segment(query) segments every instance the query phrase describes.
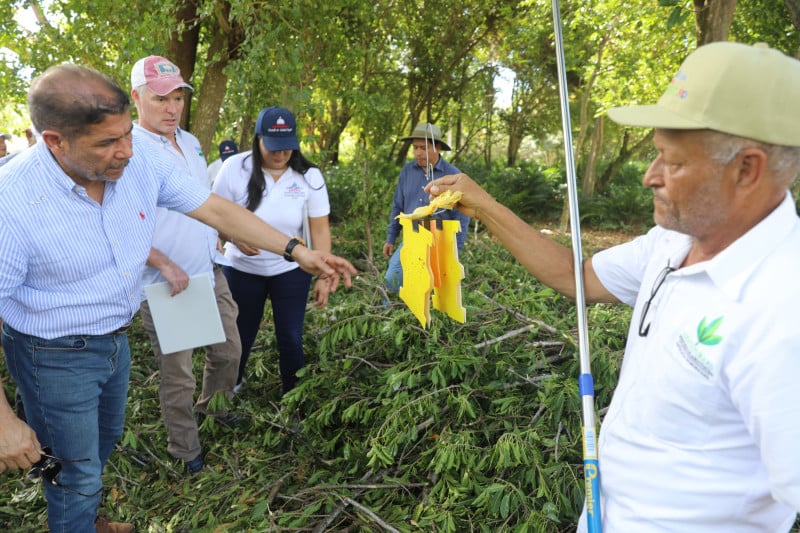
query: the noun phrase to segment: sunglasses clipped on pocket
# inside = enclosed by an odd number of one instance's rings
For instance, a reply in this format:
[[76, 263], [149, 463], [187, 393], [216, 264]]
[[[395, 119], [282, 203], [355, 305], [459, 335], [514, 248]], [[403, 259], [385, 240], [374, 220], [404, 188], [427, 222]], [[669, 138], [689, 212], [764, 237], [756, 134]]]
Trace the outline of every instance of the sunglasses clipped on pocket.
[[62, 469], [62, 463], [87, 462], [91, 458], [75, 459], [65, 459], [52, 455], [52, 450], [48, 447], [44, 447], [40, 460], [33, 464], [27, 477], [34, 479], [40, 476], [43, 481], [53, 486], [59, 487], [79, 495], [91, 498], [95, 494], [84, 494], [60, 483], [56, 478]]

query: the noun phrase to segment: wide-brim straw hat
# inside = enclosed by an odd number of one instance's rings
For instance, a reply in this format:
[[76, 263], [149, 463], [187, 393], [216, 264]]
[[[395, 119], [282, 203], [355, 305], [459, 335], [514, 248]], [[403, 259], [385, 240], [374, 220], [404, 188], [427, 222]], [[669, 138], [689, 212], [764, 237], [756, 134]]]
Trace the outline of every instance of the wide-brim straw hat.
[[440, 143], [440, 149], [443, 151], [450, 151], [451, 147], [442, 140], [442, 134], [440, 129], [438, 126], [428, 123], [423, 123], [416, 124], [416, 126], [412, 131], [410, 135], [401, 139], [403, 141], [408, 141], [418, 139], [428, 140]]

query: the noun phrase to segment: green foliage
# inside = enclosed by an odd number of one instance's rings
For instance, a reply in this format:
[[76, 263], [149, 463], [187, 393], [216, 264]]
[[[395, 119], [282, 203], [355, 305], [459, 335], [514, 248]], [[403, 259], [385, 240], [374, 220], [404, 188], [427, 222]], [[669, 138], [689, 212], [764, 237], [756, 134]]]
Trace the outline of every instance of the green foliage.
[[797, 51], [800, 44], [800, 34], [797, 28], [793, 26], [792, 19], [787, 7], [787, 2], [780, 0], [750, 0], [746, 2], [738, 2], [731, 27], [731, 40], [747, 43], [766, 42], [771, 46], [793, 57], [797, 57]]
[[468, 174], [495, 198], [524, 218], [547, 219], [558, 216], [563, 205], [565, 189], [560, 185], [566, 181], [564, 169], [555, 167], [547, 168], [533, 161], [521, 162], [513, 167], [506, 167], [496, 161], [488, 171], [482, 162], [471, 160], [459, 163], [459, 169]]
[[388, 220], [392, 200], [400, 169], [391, 163], [384, 157], [361, 157], [352, 162], [329, 167], [325, 171], [326, 182], [331, 205], [331, 220], [337, 222], [355, 218], [363, 221], [371, 219]]
[[[166, 452], [166, 437], [158, 407], [158, 376], [149, 344], [137, 321], [130, 335], [133, 363], [126, 430], [106, 469], [103, 509], [113, 517], [134, 520], [138, 530], [158, 532], [287, 531], [452, 531], [521, 531], [559, 532], [572, 530], [582, 505], [580, 408], [574, 305], [530, 277], [492, 237], [481, 235], [470, 239], [461, 258], [467, 272], [462, 292], [468, 323], [459, 325], [435, 310], [429, 329], [423, 331], [408, 309], [396, 299], [384, 306], [379, 274], [361, 273], [351, 289], [339, 289], [326, 309], [309, 309], [305, 333], [307, 363], [297, 387], [281, 399], [269, 310], [255, 345], [244, 390], [234, 398], [233, 409], [247, 417], [246, 426], [230, 431], [207, 419], [200, 428], [209, 470], [189, 480]], [[595, 305], [589, 315], [598, 410], [609, 403], [630, 314], [625, 308]], [[45, 513], [41, 488], [15, 474], [5, 474], [0, 490], [0, 530], [31, 531], [44, 529]], [[337, 244], [345, 255], [352, 255], [364, 245], [346, 240]], [[349, 219], [334, 229], [335, 236], [352, 232]], [[195, 371], [200, 376], [202, 358], [198, 353]]]
[[[552, 5], [548, 2], [500, 0], [439, 1], [436, 17], [427, 16], [417, 2], [403, 1], [311, 0], [277, 3], [206, 0], [167, 3], [144, 0], [133, 3], [92, 0], [37, 2], [12, 0], [0, 12], [0, 94], [4, 102], [4, 129], [18, 130], [27, 125], [23, 100], [29, 79], [51, 65], [70, 61], [106, 71], [127, 88], [130, 67], [136, 59], [148, 54], [174, 54], [188, 74], [191, 61], [193, 91], [189, 129], [199, 137], [206, 150], [228, 136], [248, 146], [254, 117], [262, 107], [281, 104], [294, 110], [301, 126], [304, 149], [320, 164], [366, 158], [378, 153], [390, 160], [403, 159], [396, 139], [421, 119], [439, 123], [452, 137], [456, 161], [473, 158], [489, 163], [499, 157], [515, 165], [520, 158], [541, 154], [548, 167], [563, 156], [557, 139], [561, 136], [555, 59], [553, 52]], [[613, 105], [652, 102], [661, 94], [679, 63], [695, 45], [691, 6], [686, 0], [584, 1], [568, 0], [561, 5], [567, 82], [579, 165], [589, 159], [593, 132], [605, 110]], [[780, 0], [757, 0], [738, 4], [731, 35], [742, 42], [764, 41], [792, 55], [798, 47], [798, 33]], [[602, 145], [592, 152], [600, 159], [614, 159], [622, 145], [621, 127], [610, 124], [603, 127]], [[502, 70], [512, 92], [504, 102], [497, 100], [495, 85]], [[14, 18], [23, 10], [30, 15], [35, 7], [40, 22], [24, 27]], [[218, 80], [224, 74], [226, 87], [205, 82]]]
[[602, 193], [590, 196], [580, 195], [580, 213], [582, 222], [592, 227], [600, 229], [621, 229], [639, 232], [653, 225], [653, 196], [650, 190], [642, 185], [641, 180], [647, 167], [647, 163], [637, 162], [632, 162], [625, 165], [620, 171], [618, 175]]

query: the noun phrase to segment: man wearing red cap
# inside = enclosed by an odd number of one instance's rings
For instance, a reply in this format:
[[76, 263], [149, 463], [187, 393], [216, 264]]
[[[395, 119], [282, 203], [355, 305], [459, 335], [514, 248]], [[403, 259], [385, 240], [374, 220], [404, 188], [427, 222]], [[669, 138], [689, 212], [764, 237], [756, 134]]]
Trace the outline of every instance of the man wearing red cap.
[[[194, 396], [196, 381], [193, 371], [193, 348], [166, 354], [161, 351], [149, 304], [144, 294], [141, 309], [142, 324], [150, 339], [160, 372], [159, 395], [161, 409], [168, 435], [168, 453], [182, 461], [188, 475], [195, 475], [203, 469], [204, 463], [197, 422], [208, 414], [214, 414], [216, 421], [225, 425], [235, 425], [239, 420], [231, 413], [209, 413], [209, 403], [213, 395], [218, 392], [231, 399], [236, 381], [241, 349], [236, 322], [238, 311], [225, 278], [216, 261], [226, 262], [217, 249], [218, 233], [212, 228], [181, 213], [160, 208], [150, 254], [143, 278], [143, 285], [168, 282], [173, 296], [186, 289], [192, 277], [206, 275], [212, 282], [226, 340], [206, 347], [206, 355], [201, 392], [195, 405]], [[140, 60], [134, 65], [131, 75], [131, 94], [140, 118], [134, 124], [133, 135], [148, 142], [152, 150], [160, 152], [200, 184], [208, 188], [206, 163], [198, 138], [180, 128], [178, 124], [191, 86], [184, 81], [177, 66], [161, 56], [150, 56]]]

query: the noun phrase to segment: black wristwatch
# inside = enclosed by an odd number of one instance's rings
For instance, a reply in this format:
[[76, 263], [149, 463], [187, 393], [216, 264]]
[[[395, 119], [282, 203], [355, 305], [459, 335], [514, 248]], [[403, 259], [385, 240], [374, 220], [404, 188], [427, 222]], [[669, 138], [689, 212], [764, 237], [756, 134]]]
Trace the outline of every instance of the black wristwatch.
[[285, 260], [290, 262], [294, 262], [295, 260], [292, 256], [292, 252], [297, 245], [307, 246], [304, 240], [298, 237], [294, 237], [290, 239], [286, 246], [283, 256]]

